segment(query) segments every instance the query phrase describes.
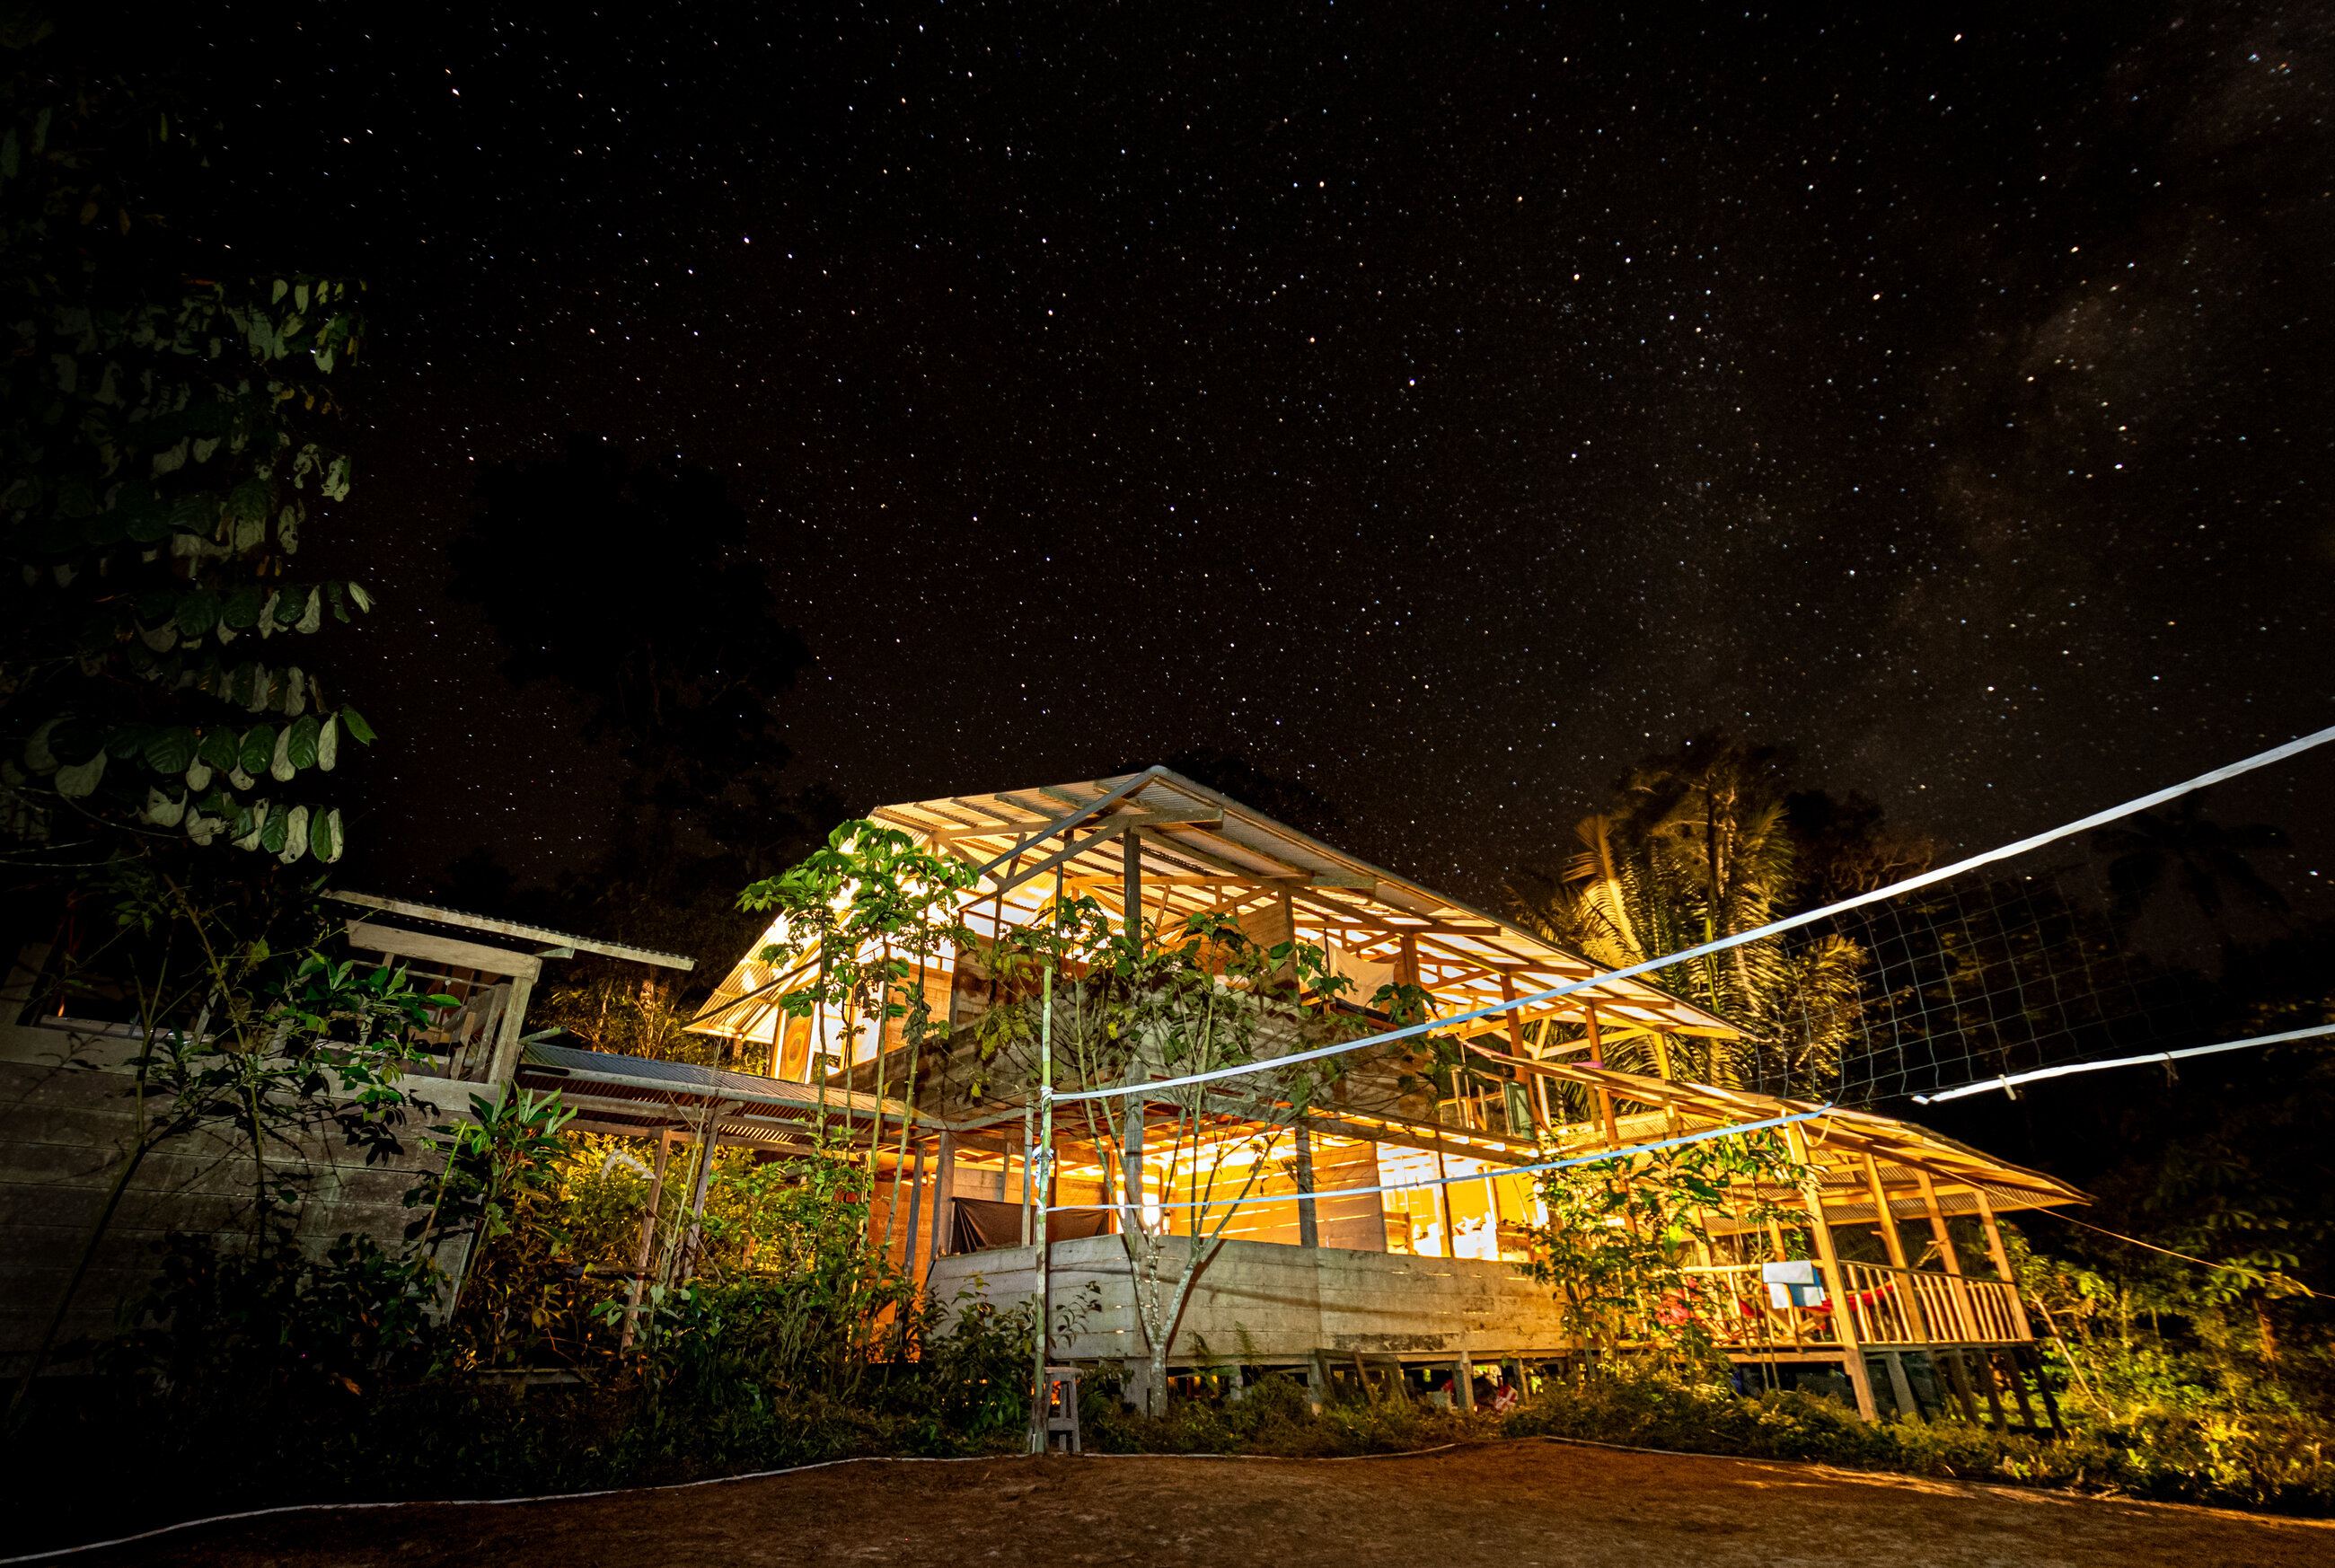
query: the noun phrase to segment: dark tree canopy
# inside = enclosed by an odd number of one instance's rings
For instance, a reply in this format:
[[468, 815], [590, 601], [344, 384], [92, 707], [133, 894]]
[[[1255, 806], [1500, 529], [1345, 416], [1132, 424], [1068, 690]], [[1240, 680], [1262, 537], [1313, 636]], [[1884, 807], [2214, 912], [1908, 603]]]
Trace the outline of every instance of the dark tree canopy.
[[491, 469], [479, 483], [480, 513], [453, 548], [454, 596], [482, 605], [508, 653], [502, 668], [514, 682], [557, 681], [586, 703], [586, 739], [614, 741], [635, 769], [646, 804], [702, 821], [732, 789], [775, 774], [790, 758], [774, 702], [812, 659], [799, 634], [785, 623], [762, 566], [747, 547], [747, 518], [717, 475], [673, 458], [636, 461], [617, 445], [579, 434], [557, 461]]

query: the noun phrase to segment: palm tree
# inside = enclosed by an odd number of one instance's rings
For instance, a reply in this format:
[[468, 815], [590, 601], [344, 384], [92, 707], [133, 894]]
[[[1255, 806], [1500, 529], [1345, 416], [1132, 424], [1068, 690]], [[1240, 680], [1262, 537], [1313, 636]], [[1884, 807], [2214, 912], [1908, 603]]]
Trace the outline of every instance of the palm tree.
[[[1575, 830], [1582, 846], [1539, 890], [1515, 896], [1524, 920], [1560, 944], [1606, 967], [1621, 967], [1761, 926], [1785, 914], [1802, 878], [1795, 841], [1787, 825], [1780, 753], [1706, 737], [1681, 754], [1643, 764], [1623, 782], [1623, 811], [1585, 818]], [[1771, 937], [1648, 976], [1743, 1029], [1740, 1041], [1711, 1041], [1702, 1062], [1673, 1062], [1674, 1068], [1723, 1087], [1756, 1083], [1812, 1088], [1833, 1076], [1859, 1011], [1861, 948], [1841, 936], [1826, 934], [1812, 941]], [[1632, 1040], [1606, 1053], [1614, 1065], [1651, 1068], [1649, 1044]]]
[[2137, 813], [2129, 827], [2101, 829], [2094, 834], [2095, 847], [2114, 856], [2107, 869], [2113, 912], [2120, 926], [2128, 928], [2172, 879], [2216, 933], [2226, 963], [2234, 941], [2226, 923], [2230, 900], [2282, 916], [2289, 910], [2286, 898], [2253, 868], [2247, 856], [2288, 847], [2285, 832], [2264, 823], [2228, 828], [2204, 816], [2202, 791], [2184, 796], [2166, 814]]

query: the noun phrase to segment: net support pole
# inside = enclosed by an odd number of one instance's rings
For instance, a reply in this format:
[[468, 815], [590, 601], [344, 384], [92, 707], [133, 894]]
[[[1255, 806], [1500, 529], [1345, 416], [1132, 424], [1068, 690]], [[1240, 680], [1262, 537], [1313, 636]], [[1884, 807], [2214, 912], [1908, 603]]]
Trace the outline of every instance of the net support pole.
[[[1051, 1337], [1051, 1249], [1048, 1238], [1048, 1217], [1053, 1200], [1052, 1164], [1053, 1118], [1051, 1072], [1051, 1032], [1053, 971], [1058, 955], [1050, 952], [1042, 982], [1039, 1064], [1040, 1071], [1039, 1118], [1032, 1160], [1024, 1164], [1025, 1203], [1035, 1176], [1037, 1189], [1045, 1195], [1036, 1202], [1031, 1227], [1036, 1248], [1040, 1312], [1035, 1335], [1030, 1452], [1042, 1454], [1049, 1448], [1051, 1393], [1047, 1372]], [[1058, 866], [1052, 915], [1058, 924], [1063, 890], [1064, 871]], [[1135, 905], [1130, 904], [1130, 923], [1140, 919]], [[1137, 864], [1131, 848], [1128, 863], [1130, 868]], [[1130, 870], [1130, 892], [1134, 872]]]

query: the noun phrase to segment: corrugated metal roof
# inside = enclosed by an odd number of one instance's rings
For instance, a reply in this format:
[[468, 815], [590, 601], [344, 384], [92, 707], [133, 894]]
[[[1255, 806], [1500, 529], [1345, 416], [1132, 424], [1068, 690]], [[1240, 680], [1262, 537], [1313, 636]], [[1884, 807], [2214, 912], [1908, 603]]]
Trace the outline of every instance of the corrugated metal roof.
[[[1138, 821], [1143, 917], [1174, 925], [1194, 913], [1255, 911], [1260, 899], [1275, 914], [1285, 896], [1298, 937], [1323, 944], [1350, 973], [1367, 973], [1391, 962], [1407, 938], [1418, 953], [1420, 984], [1452, 1015], [1503, 1000], [1504, 983], [1522, 994], [1598, 975], [1599, 966], [1503, 919], [1369, 864], [1166, 769], [1141, 774], [882, 807], [869, 815], [974, 865], [1003, 862], [986, 882], [992, 887], [1063, 847], [1057, 839], [1032, 840], [1064, 818], [1107, 801], [1108, 807], [1077, 829], [1097, 838], [1061, 868], [1068, 885], [1123, 916], [1122, 838], [1113, 830]], [[1608, 1038], [1658, 1029], [1726, 1038], [1739, 1032], [1722, 1019], [1641, 980], [1605, 982], [1518, 1015], [1521, 1022], [1551, 1016], [1578, 1022], [1592, 1004]], [[776, 1027], [775, 1001], [804, 978], [752, 961], [751, 954], [785, 936], [775, 924], [712, 992], [695, 1026], [707, 1032], [770, 1042]], [[1053, 888], [1051, 874], [968, 905], [965, 920], [983, 939], [1036, 919]]]

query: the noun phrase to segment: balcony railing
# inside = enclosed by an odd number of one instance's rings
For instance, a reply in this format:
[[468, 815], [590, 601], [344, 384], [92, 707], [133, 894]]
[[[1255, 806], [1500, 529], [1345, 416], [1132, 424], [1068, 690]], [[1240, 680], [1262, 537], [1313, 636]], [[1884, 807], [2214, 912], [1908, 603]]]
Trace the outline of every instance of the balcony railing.
[[1688, 1270], [1686, 1298], [1664, 1303], [1669, 1313], [1690, 1312], [1723, 1349], [1737, 1350], [1841, 1346], [1842, 1312], [1858, 1345], [1884, 1347], [2026, 1343], [2031, 1337], [2014, 1287], [2006, 1282], [1855, 1263], [1839, 1264], [1846, 1297], [1828, 1291], [1823, 1307], [1774, 1307], [1758, 1263]]

